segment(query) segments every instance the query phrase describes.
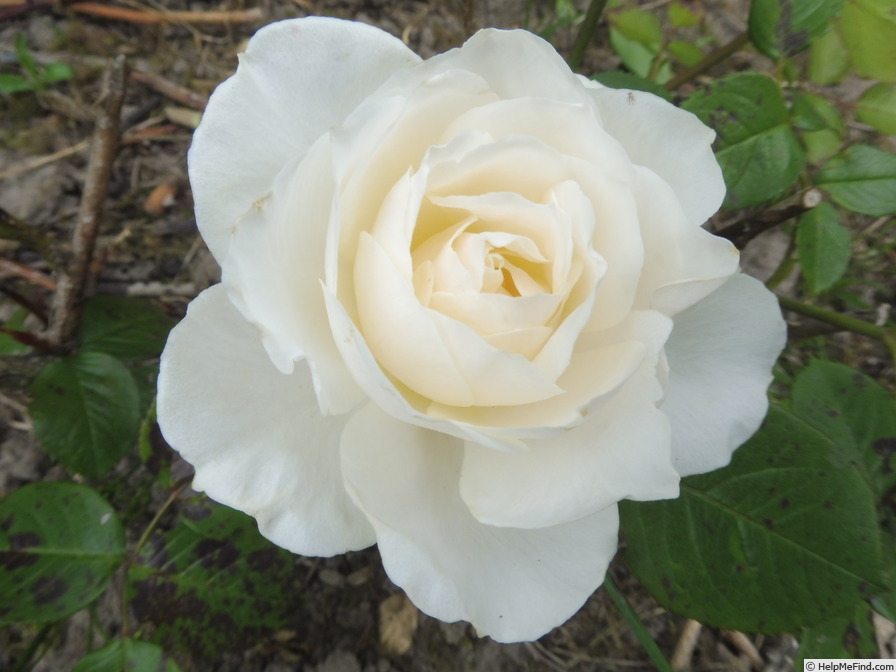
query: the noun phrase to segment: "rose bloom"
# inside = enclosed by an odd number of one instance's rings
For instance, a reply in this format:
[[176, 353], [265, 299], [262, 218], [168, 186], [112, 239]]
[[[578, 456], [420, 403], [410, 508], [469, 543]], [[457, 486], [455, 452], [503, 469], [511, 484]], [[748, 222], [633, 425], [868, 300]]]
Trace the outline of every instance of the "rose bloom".
[[199, 295], [170, 337], [161, 360], [157, 415], [165, 438], [197, 469], [193, 487], [256, 518], [262, 535], [297, 554], [328, 556], [377, 544], [388, 575], [422, 611], [445, 621], [468, 620], [482, 634], [503, 642], [535, 639], [573, 615], [601, 582], [617, 547], [619, 499], [648, 500], [677, 497], [680, 477], [722, 467], [765, 417], [771, 366], [784, 344], [784, 324], [775, 298], [757, 281], [738, 272], [738, 250], [700, 227], [721, 205], [725, 185], [710, 147], [715, 134], [692, 115], [648, 93], [608, 89], [574, 74], [548, 43], [525, 31], [481, 30], [460, 48], [424, 61], [391, 35], [362, 23], [307, 17], [268, 25], [252, 38], [235, 74], [217, 88], [194, 138], [188, 159], [199, 231], [222, 268], [222, 282]]

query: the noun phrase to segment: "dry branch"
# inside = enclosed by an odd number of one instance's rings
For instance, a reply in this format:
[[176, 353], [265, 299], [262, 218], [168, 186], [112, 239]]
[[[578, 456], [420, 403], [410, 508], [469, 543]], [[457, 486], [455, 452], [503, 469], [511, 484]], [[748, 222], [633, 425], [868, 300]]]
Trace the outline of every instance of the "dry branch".
[[76, 3], [69, 6], [75, 11], [100, 17], [144, 24], [173, 23], [240, 23], [260, 21], [266, 17], [263, 8], [254, 8], [246, 10], [222, 11], [170, 11], [136, 10], [95, 3]]
[[97, 119], [91, 145], [84, 187], [77, 220], [73, 231], [71, 258], [66, 267], [60, 270], [57, 283], [58, 287], [51, 306], [50, 323], [45, 338], [55, 348], [65, 348], [70, 344], [79, 325], [85, 290], [88, 285], [95, 244], [113, 162], [118, 152], [120, 137], [120, 118], [126, 82], [126, 63], [123, 56], [118, 56], [110, 65], [107, 71], [100, 99], [102, 103]]
[[813, 187], [797, 193], [792, 196], [773, 205], [765, 210], [747, 215], [737, 220], [719, 231], [715, 232], [718, 236], [728, 239], [739, 249], [743, 249], [751, 240], [760, 234], [782, 223], [807, 212], [821, 203], [823, 195], [819, 189]]

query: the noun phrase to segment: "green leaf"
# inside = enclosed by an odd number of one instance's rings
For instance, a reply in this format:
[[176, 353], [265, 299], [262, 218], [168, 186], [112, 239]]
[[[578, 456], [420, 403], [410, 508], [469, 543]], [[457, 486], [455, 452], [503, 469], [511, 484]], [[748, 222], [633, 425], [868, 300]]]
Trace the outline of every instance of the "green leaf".
[[829, 31], [812, 40], [807, 71], [807, 77], [813, 83], [824, 86], [837, 83], [849, 72], [849, 53], [843, 41], [836, 21], [834, 27]]
[[854, 145], [830, 160], [818, 173], [816, 177], [817, 185], [828, 192], [835, 202], [849, 210], [873, 216], [883, 216], [896, 214], [896, 156], [880, 149], [866, 145]]
[[102, 352], [123, 359], [145, 359], [158, 356], [164, 347], [168, 333], [175, 323], [163, 310], [148, 300], [130, 297], [108, 296], [95, 296], [85, 305], [79, 337], [82, 350]]
[[8, 94], [29, 91], [33, 91], [35, 88], [34, 84], [21, 76], [13, 74], [6, 74], [0, 73], [0, 94]]
[[41, 369], [31, 386], [32, 401], [29, 410], [36, 436], [47, 452], [67, 468], [93, 479], [101, 478], [134, 445], [141, 421], [139, 396], [134, 379], [122, 363], [108, 355], [96, 352], [87, 352], [51, 361]]
[[857, 102], [856, 116], [859, 121], [870, 125], [879, 131], [896, 136], [896, 84], [888, 84], [880, 83], [871, 87], [861, 96]]
[[21, 33], [16, 36], [15, 48], [16, 54], [20, 64], [38, 90], [42, 90], [40, 75], [36, 62], [34, 58], [28, 49], [25, 35]]
[[672, 101], [672, 94], [662, 86], [650, 80], [631, 73], [620, 71], [608, 71], [594, 75], [593, 79], [610, 88], [621, 89], [627, 89], [648, 92], [663, 98], [668, 101]]
[[163, 650], [154, 644], [137, 640], [127, 639], [113, 641], [102, 648], [87, 655], [73, 668], [72, 672], [180, 672], [178, 665], [167, 657]]
[[687, 67], [695, 65], [703, 59], [704, 55], [702, 50], [692, 43], [683, 41], [673, 41], [668, 44], [668, 50], [678, 62]]
[[831, 18], [840, 11], [844, 0], [751, 0], [748, 28], [751, 40], [758, 49], [774, 59], [784, 55], [793, 55], [807, 46], [811, 38], [822, 34], [827, 31]]
[[52, 62], [54, 63], [48, 63], [45, 67], [42, 76], [44, 82], [49, 83], [69, 80], [73, 78], [74, 74], [70, 66], [64, 63]]
[[844, 42], [848, 48], [852, 64], [859, 76], [889, 82], [896, 82], [896, 0], [847, 0], [844, 6], [841, 20], [839, 24]]
[[887, 391], [873, 380], [852, 368], [838, 363], [820, 360], [811, 362], [798, 376], [793, 387], [793, 410], [836, 443], [839, 453], [838, 461], [843, 465], [851, 464], [859, 468], [877, 500], [896, 486], [896, 402]]
[[795, 670], [804, 670], [803, 661], [807, 659], [828, 658], [850, 658], [861, 659], [878, 657], [878, 650], [872, 617], [873, 613], [867, 603], [860, 601], [848, 612], [808, 628], [804, 628], [799, 638], [800, 645], [795, 662]]
[[[25, 353], [29, 350], [28, 346], [14, 339], [13, 336], [7, 333], [0, 332], [0, 355], [16, 355]], [[24, 309], [19, 309], [10, 316], [4, 324], [4, 328], [15, 331], [27, 331], [24, 322], [28, 315], [28, 311]]]
[[828, 120], [821, 114], [810, 95], [797, 92], [793, 94], [792, 102], [793, 124], [798, 128], [807, 131], [817, 131], [829, 128]]
[[202, 499], [202, 503], [188, 507], [176, 528], [169, 533], [154, 536], [142, 551], [129, 574], [131, 602], [139, 620], [155, 623], [154, 637], [169, 648], [184, 649], [201, 658], [250, 645], [281, 626], [288, 614], [296, 612], [298, 594], [283, 588], [294, 580], [294, 555], [276, 547], [259, 535], [253, 519], [244, 514]]
[[[836, 153], [842, 145], [845, 133], [845, 125], [838, 109], [824, 97], [813, 93], [802, 93], [794, 99], [794, 107], [799, 119], [822, 119], [826, 127], [819, 130], [804, 131], [801, 136], [806, 149], [808, 162], [815, 164], [820, 163]], [[804, 109], [810, 106], [813, 113], [811, 117]], [[800, 107], [797, 113], [797, 100]], [[809, 124], [804, 120], [804, 126]]]
[[784, 193], [797, 179], [804, 166], [805, 157], [798, 140], [790, 125], [790, 116], [779, 87], [772, 79], [757, 73], [741, 73], [722, 78], [714, 82], [708, 89], [696, 92], [682, 105], [718, 133], [716, 156], [720, 163], [728, 190], [724, 207], [731, 209], [743, 208], [769, 201]]
[[622, 33], [611, 26], [610, 31], [610, 41], [614, 52], [618, 55], [624, 66], [640, 77], [645, 78], [651, 73], [654, 60], [657, 54], [638, 42], [625, 37]]
[[724, 469], [683, 479], [679, 499], [655, 502], [621, 502], [622, 528], [628, 542], [626, 562], [661, 605], [712, 626], [754, 632], [784, 632], [832, 618], [883, 584], [881, 543], [873, 494], [859, 467], [841, 462], [833, 441], [792, 413], [773, 405], [761, 430], [734, 454], [731, 464]]
[[838, 211], [831, 204], [823, 202], [800, 217], [797, 232], [797, 244], [798, 258], [804, 277], [812, 294], [817, 294], [826, 290], [835, 284], [844, 274], [849, 264], [852, 240], [849, 230], [840, 224]]
[[90, 603], [104, 591], [124, 557], [125, 547], [122, 526], [113, 509], [99, 494], [85, 485], [63, 482], [39, 482], [24, 486], [0, 501], [0, 623], [33, 622], [52, 622], [68, 616]]
[[622, 35], [627, 39], [640, 44], [654, 54], [658, 52], [663, 42], [663, 36], [660, 21], [655, 15], [639, 9], [631, 9], [622, 12], [609, 15], [610, 24]]
[[685, 28], [697, 25], [700, 21], [700, 16], [689, 9], [676, 0], [668, 5], [668, 15], [670, 23], [677, 28]]

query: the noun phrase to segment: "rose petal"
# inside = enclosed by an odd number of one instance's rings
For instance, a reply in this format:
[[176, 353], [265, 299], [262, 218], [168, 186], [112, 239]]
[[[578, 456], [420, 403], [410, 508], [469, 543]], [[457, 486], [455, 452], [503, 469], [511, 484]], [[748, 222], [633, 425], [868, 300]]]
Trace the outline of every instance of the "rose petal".
[[363, 394], [348, 372], [335, 345], [328, 325], [320, 281], [323, 277], [326, 236], [334, 187], [330, 171], [329, 139], [324, 135], [295, 167], [280, 172], [270, 193], [241, 219], [234, 232], [233, 241], [223, 265], [223, 280], [234, 302], [246, 318], [260, 329], [264, 344], [274, 364], [282, 373], [290, 373], [295, 362], [307, 357], [322, 413], [345, 413], [363, 401]]
[[258, 334], [229, 301], [222, 285], [215, 285], [191, 302], [186, 318], [171, 332], [161, 362], [157, 401], [158, 417], [163, 436], [196, 468], [194, 487], [220, 502], [256, 517], [261, 533], [275, 543], [296, 553], [326, 556], [363, 548], [375, 542], [371, 527], [346, 494], [339, 465], [338, 445], [347, 416], [325, 418], [319, 414], [310, 374], [301, 364], [291, 376], [280, 373], [270, 362]]
[[542, 440], [528, 439], [529, 452], [523, 453], [501, 453], [470, 443], [466, 444], [461, 481], [461, 495], [475, 517], [485, 524], [530, 529], [566, 523], [594, 513], [622, 499], [649, 500], [677, 497], [679, 477], [672, 465], [669, 421], [655, 406], [663, 393], [651, 365], [642, 365], [641, 370], [629, 378], [622, 387], [600, 403], [592, 405], [583, 423], [559, 435]]
[[342, 442], [343, 469], [350, 493], [373, 523], [386, 572], [423, 612], [445, 621], [468, 620], [480, 633], [501, 642], [535, 639], [574, 614], [601, 582], [616, 549], [618, 519], [615, 505], [570, 524], [535, 530], [490, 527], [475, 520], [459, 497], [457, 482], [461, 469], [462, 449], [458, 440], [396, 421], [371, 404], [357, 413], [348, 424]]
[[693, 114], [677, 107], [650, 93], [602, 87], [588, 88], [599, 109], [602, 125], [608, 133], [622, 144], [635, 164], [647, 167], [658, 175], [672, 187], [688, 221], [693, 225], [701, 225], [719, 209], [726, 191], [720, 168], [711, 148], [716, 133], [706, 126]]
[[776, 298], [759, 281], [739, 273], [700, 302], [676, 316], [673, 330], [667, 346], [669, 377], [665, 399], [660, 408], [669, 417], [672, 428], [674, 465], [682, 476], [711, 471], [727, 464], [734, 450], [754, 433], [765, 416], [768, 404], [767, 390], [772, 378], [770, 371], [786, 342], [786, 328]]
[[638, 291], [642, 306], [655, 308], [671, 316], [692, 305], [719, 287], [738, 269], [739, 252], [731, 242], [689, 223], [677, 202], [670, 186], [649, 169], [636, 168], [634, 185], [645, 248], [644, 267]]
[[241, 214], [268, 192], [276, 174], [295, 157], [302, 156], [320, 136], [339, 123], [368, 95], [398, 71], [421, 60], [398, 39], [372, 26], [318, 16], [270, 24], [257, 32], [242, 55], [237, 73], [215, 89], [188, 154], [190, 177], [200, 232], [216, 259], [223, 260], [229, 243], [231, 228]]

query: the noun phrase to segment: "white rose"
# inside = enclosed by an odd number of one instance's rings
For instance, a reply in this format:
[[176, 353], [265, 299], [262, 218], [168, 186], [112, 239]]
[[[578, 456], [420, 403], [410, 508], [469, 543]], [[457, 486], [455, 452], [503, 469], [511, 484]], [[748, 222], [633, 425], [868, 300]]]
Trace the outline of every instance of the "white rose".
[[680, 477], [722, 467], [765, 417], [771, 366], [784, 344], [784, 325], [774, 297], [757, 281], [738, 273], [738, 251], [700, 226], [721, 204], [725, 186], [710, 147], [714, 134], [691, 115], [650, 94], [608, 89], [574, 75], [548, 43], [525, 31], [482, 30], [461, 47], [423, 62], [399, 40], [368, 25], [325, 18], [308, 18], [271, 24], [252, 38], [235, 75], [216, 89], [188, 156], [199, 230], [223, 269], [223, 282], [199, 295], [169, 339], [161, 363], [157, 414], [164, 436], [196, 469], [194, 487], [255, 517], [264, 536], [297, 554], [330, 555], [378, 544], [388, 574], [424, 612], [446, 621], [463, 619], [500, 642], [537, 638], [572, 615], [600, 584], [617, 545], [617, 501], [676, 497]]

